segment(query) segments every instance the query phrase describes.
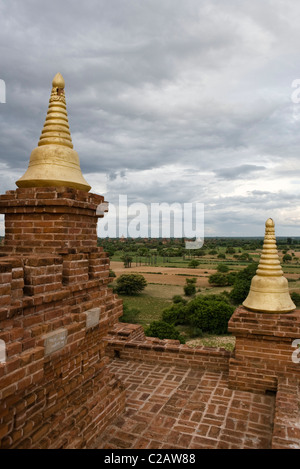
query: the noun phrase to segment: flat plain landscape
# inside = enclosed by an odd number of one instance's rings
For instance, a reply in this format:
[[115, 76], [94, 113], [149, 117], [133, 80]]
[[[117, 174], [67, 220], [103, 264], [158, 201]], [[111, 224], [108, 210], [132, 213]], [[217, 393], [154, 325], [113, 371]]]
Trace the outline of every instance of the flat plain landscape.
[[[199, 252], [185, 252], [182, 246], [176, 246], [172, 241], [168, 246], [153, 245], [153, 241], [147, 244], [132, 240], [127, 243], [120, 244], [112, 243], [115, 249], [110, 255], [111, 260], [110, 267], [115, 276], [112, 280], [112, 287], [116, 286], [116, 279], [124, 274], [139, 273], [146, 279], [147, 285], [141, 293], [133, 295], [118, 294], [123, 300], [125, 308], [134, 310], [135, 314], [129, 322], [133, 321], [142, 325], [146, 328], [153, 321], [161, 320], [163, 311], [172, 305], [174, 296], [180, 296], [188, 302], [191, 298], [184, 295], [184, 288], [187, 279], [195, 279], [196, 291], [194, 297], [201, 295], [213, 295], [225, 292], [229, 294], [234, 285], [216, 285], [209, 280], [211, 276], [219, 272], [221, 266], [225, 266], [225, 271], [236, 275], [251, 264], [259, 262], [262, 246], [262, 239], [232, 241], [232, 239], [223, 239], [222, 242], [215, 240], [208, 241]], [[278, 247], [279, 256], [284, 273], [289, 282], [290, 292], [300, 293], [300, 245], [294, 240], [288, 244], [282, 240]], [[203, 333], [199, 336], [194, 336], [189, 327], [183, 326], [176, 326], [184, 336], [188, 345], [220, 346], [232, 350], [234, 346], [234, 338], [227, 334], [221, 336]], [[191, 260], [196, 260], [198, 265], [191, 267]], [[104, 243], [104, 249], [110, 246]], [[129, 257], [130, 263], [126, 263]]]

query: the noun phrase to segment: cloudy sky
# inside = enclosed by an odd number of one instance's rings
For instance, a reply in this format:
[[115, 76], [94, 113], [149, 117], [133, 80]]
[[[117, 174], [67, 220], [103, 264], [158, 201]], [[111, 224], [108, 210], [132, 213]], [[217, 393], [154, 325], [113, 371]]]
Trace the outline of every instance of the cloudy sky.
[[[80, 3], [69, 0], [0, 0], [0, 78], [6, 84], [6, 103], [0, 103], [0, 193], [16, 187], [15, 182], [26, 170], [32, 149], [37, 145], [47, 110], [53, 76], [59, 71], [65, 77], [67, 106], [74, 149], [79, 153], [82, 171], [93, 192], [103, 194], [111, 204], [118, 204], [120, 194], [127, 195], [129, 203], [203, 203], [205, 208], [205, 236], [263, 236], [265, 219], [271, 217], [275, 220], [277, 236], [300, 236], [300, 3], [295, 0], [250, 1], [228, 0], [88, 0]], [[0, 231], [3, 235], [3, 217]]]

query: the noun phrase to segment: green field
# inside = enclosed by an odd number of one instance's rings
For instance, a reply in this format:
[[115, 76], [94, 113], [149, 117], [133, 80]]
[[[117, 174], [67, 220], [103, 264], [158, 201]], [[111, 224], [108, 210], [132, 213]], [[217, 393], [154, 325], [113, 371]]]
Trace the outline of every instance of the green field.
[[[180, 286], [170, 285], [148, 284], [143, 293], [134, 296], [118, 295], [129, 308], [133, 308], [139, 310], [139, 313], [135, 315], [134, 322], [140, 324], [145, 328], [153, 321], [161, 320], [163, 310], [172, 304], [172, 299], [174, 295], [183, 295], [183, 288]], [[203, 345], [209, 347], [221, 347], [230, 351], [234, 349], [235, 338], [230, 335], [219, 336], [204, 334], [203, 337], [194, 337], [193, 332], [190, 328], [183, 326], [177, 326], [181, 333], [185, 336], [187, 344], [191, 346]], [[203, 290], [200, 294], [207, 294], [218, 293], [227, 289], [225, 288], [210, 288], [212, 289]]]
[[[218, 265], [223, 264], [227, 266], [230, 272], [237, 272], [245, 268], [252, 262], [259, 262], [262, 244], [262, 240], [244, 240], [236, 241], [222, 239], [222, 242], [218, 240], [213, 240], [204, 245], [205, 254], [200, 256], [192, 256], [191, 251], [182, 251], [180, 256], [176, 254], [176, 248], [172, 242], [170, 247], [164, 247], [165, 252], [161, 251], [161, 246], [153, 249], [151, 241], [146, 256], [138, 254], [135, 244], [131, 239], [130, 245], [121, 249], [116, 249], [110, 260], [122, 262], [125, 254], [131, 257], [131, 266], [136, 272], [139, 267], [143, 267], [144, 274], [148, 275], [148, 284], [144, 291], [138, 295], [131, 296], [119, 295], [124, 301], [124, 305], [130, 309], [139, 310], [135, 314], [134, 322], [140, 324], [145, 328], [153, 321], [161, 320], [163, 310], [172, 304], [173, 295], [184, 295], [182, 279], [192, 276], [198, 278], [207, 277], [208, 272], [217, 271]], [[288, 278], [290, 291], [300, 292], [300, 245], [290, 246], [282, 241], [279, 247], [279, 256], [284, 273]], [[221, 336], [215, 336], [204, 334], [200, 337], [194, 337], [193, 332], [188, 327], [176, 326], [185, 337], [186, 341], [190, 346], [203, 345], [209, 347], [223, 347], [230, 351], [234, 349], [235, 338], [229, 335]], [[178, 274], [172, 274], [182, 278], [177, 285], [165, 285], [165, 269], [169, 267], [178, 269]], [[198, 289], [196, 294], [207, 295], [220, 293], [224, 291], [230, 291], [232, 287], [218, 287], [210, 285], [201, 289], [200, 293]], [[189, 267], [190, 259], [196, 259], [200, 264], [195, 268]], [[293, 256], [290, 262], [284, 262], [282, 258], [286, 252]], [[249, 260], [238, 258], [245, 253], [249, 256]], [[191, 273], [180, 272], [180, 269], [188, 269]], [[228, 252], [228, 244], [231, 248], [234, 244], [233, 252]], [[151, 282], [151, 274], [156, 275], [155, 281]], [[145, 270], [145, 266], [151, 266], [151, 271]], [[125, 273], [130, 273], [132, 269], [128, 268]], [[159, 271], [163, 266], [164, 272]]]

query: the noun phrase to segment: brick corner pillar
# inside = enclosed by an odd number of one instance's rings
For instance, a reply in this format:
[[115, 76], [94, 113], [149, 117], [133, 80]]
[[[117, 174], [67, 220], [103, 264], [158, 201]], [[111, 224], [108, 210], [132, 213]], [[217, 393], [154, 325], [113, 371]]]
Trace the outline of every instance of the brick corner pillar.
[[97, 248], [97, 219], [103, 216], [103, 212], [96, 210], [102, 204], [106, 204], [102, 196], [66, 187], [34, 187], [32, 188], [19, 188], [15, 190], [11, 190], [0, 196], [0, 213], [5, 214], [5, 238], [4, 243], [1, 247], [0, 253], [7, 254], [32, 254], [55, 253], [59, 254], [70, 252], [77, 253], [90, 251]]
[[290, 313], [283, 313], [279, 314], [254, 312], [240, 306], [235, 311], [229, 322], [228, 330], [236, 337], [236, 343], [234, 355], [230, 360], [229, 367], [229, 386], [234, 389], [257, 392], [257, 393], [276, 392], [279, 377], [286, 377], [300, 379], [300, 363], [294, 363], [293, 357], [293, 353], [296, 349], [295, 340], [300, 338], [300, 310], [295, 310]]
[[125, 407], [125, 387], [108, 368], [107, 336], [122, 314], [122, 302], [109, 287], [109, 259], [103, 248], [97, 246], [97, 219], [103, 216], [107, 205], [102, 196], [67, 187], [34, 187], [11, 190], [0, 196], [0, 213], [5, 213], [5, 237], [0, 249], [0, 383], [0, 449], [57, 449], [90, 448], [95, 439]]

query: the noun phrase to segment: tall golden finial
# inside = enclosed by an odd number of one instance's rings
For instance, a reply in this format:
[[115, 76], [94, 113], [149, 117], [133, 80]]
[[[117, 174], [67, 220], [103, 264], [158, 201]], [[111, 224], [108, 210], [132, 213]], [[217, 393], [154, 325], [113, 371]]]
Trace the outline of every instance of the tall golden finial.
[[52, 84], [52, 88], [47, 115], [38, 145], [55, 144], [59, 144], [73, 148], [71, 136], [69, 128], [64, 89], [65, 85], [64, 79], [60, 73], [57, 73], [54, 78]]
[[290, 297], [287, 279], [283, 275], [283, 271], [281, 267], [276, 244], [275, 231], [275, 223], [270, 217], [266, 222], [266, 227], [263, 248], [260, 260], [256, 274], [252, 279], [249, 293], [243, 304], [246, 308], [255, 311], [274, 313], [285, 313], [294, 310], [296, 307]]
[[79, 158], [77, 153], [73, 148], [69, 127], [65, 96], [64, 90], [65, 82], [61, 74], [57, 73], [54, 78], [52, 84], [52, 88], [47, 115], [37, 148], [32, 151], [28, 168], [24, 175], [16, 182], [18, 187], [55, 186], [64, 186], [73, 187], [88, 192], [91, 188], [83, 177], [80, 167]]

